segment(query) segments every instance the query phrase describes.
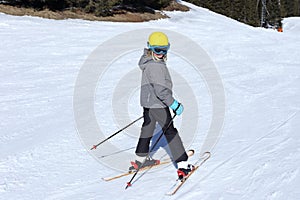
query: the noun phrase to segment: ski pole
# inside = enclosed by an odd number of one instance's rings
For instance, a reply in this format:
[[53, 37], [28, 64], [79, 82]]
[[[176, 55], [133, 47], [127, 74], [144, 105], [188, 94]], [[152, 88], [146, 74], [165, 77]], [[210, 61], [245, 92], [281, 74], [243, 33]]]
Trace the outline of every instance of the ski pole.
[[162, 137], [168, 129], [172, 123], [175, 117], [176, 117], [176, 112], [174, 116], [173, 116], [165, 130], [164, 130], [154, 144], [150, 150], [147, 154], [146, 158], [145, 159], [141, 165], [135, 172], [129, 182], [127, 182], [127, 184], [125, 188], [126, 189], [131, 186], [134, 179], [141, 168], [142, 168], [146, 161], [152, 151], [156, 146], [159, 142]]
[[133, 147], [125, 149], [115, 152], [105, 155], [103, 155], [100, 157], [98, 158], [104, 158], [114, 155], [124, 152], [130, 150], [134, 149], [136, 147]]
[[142, 116], [140, 117], [127, 125], [119, 130], [113, 134], [111, 135], [107, 138], [95, 145], [93, 145], [93, 146], [90, 150], [96, 149], [98, 146], [110, 139], [116, 135], [124, 130], [138, 121], [144, 117]]

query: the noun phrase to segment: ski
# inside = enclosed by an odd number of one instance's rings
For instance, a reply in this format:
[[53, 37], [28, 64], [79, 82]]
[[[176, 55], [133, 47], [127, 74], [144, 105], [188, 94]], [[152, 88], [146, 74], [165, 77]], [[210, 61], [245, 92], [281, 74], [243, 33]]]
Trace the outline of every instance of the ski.
[[[110, 181], [123, 177], [130, 175], [135, 173], [135, 171], [128, 171], [130, 172], [121, 173], [117, 175], [109, 177], [105, 177], [101, 179], [105, 181]], [[144, 167], [139, 170], [140, 172], [145, 171], [152, 168], [155, 168], [162, 165], [171, 163], [171, 160], [170, 159], [166, 160], [160, 161], [160, 163], [155, 165], [149, 166]]]
[[171, 196], [175, 194], [182, 186], [193, 173], [202, 165], [209, 159], [211, 155], [210, 152], [205, 152], [203, 157], [198, 160], [194, 163], [194, 167], [195, 167], [188, 175], [181, 180], [177, 179], [176, 182], [170, 189], [166, 194], [166, 195]]
[[[135, 171], [128, 171], [130, 172], [121, 173], [117, 175], [109, 177], [105, 177], [101, 179], [105, 181], [110, 181], [120, 178], [130, 175], [135, 173]], [[145, 171], [152, 168], [155, 168], [162, 165], [169, 164], [173, 161], [171, 159], [167, 159], [165, 160], [160, 161], [160, 163], [155, 165], [143, 167], [144, 168], [139, 169], [139, 172]], [[189, 157], [193, 156], [194, 154], [194, 150], [188, 150], [187, 153]]]

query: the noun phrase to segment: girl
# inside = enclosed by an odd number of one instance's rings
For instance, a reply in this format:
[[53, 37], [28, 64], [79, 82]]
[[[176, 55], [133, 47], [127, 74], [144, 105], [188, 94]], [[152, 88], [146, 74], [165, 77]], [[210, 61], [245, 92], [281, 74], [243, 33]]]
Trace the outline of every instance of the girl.
[[143, 108], [143, 116], [144, 120], [135, 153], [137, 156], [136, 160], [128, 170], [133, 170], [142, 167], [154, 165], [160, 162], [149, 157], [149, 146], [157, 122], [161, 126], [169, 147], [174, 162], [177, 163], [178, 168], [177, 172], [180, 179], [181, 179], [185, 176], [192, 170], [193, 166], [187, 163], [188, 156], [185, 150], [180, 137], [176, 128], [174, 127], [171, 114], [169, 108], [173, 110], [176, 115], [180, 115], [183, 111], [183, 106], [178, 101], [174, 99], [172, 91], [172, 81], [166, 65], [167, 55], [170, 45], [167, 36], [161, 32], [153, 32], [149, 37], [147, 44], [148, 48], [144, 50], [144, 54], [140, 57], [139, 66], [142, 71], [142, 75], [140, 99], [140, 103]]

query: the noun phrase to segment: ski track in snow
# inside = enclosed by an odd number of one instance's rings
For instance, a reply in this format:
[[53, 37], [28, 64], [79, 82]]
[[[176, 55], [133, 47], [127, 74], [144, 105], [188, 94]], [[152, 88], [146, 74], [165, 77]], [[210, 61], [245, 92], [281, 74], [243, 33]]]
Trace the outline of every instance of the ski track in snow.
[[[0, 38], [1, 42], [0, 55], [0, 123], [1, 127], [0, 140], [0, 199], [43, 199], [47, 200], [66, 199], [78, 200], [85, 199], [123, 199], [129, 200], [142, 199], [229, 200], [241, 199], [296, 200], [300, 197], [299, 187], [300, 183], [299, 171], [300, 157], [299, 137], [300, 105], [299, 89], [300, 85], [300, 63], [299, 50], [300, 18], [295, 17], [284, 19], [284, 33], [279, 33], [275, 31], [251, 27], [207, 10], [185, 3], [193, 8], [188, 13], [174, 12], [167, 12], [172, 18], [142, 23], [91, 22], [80, 20], [50, 20], [27, 16], [21, 17], [0, 14]], [[111, 182], [102, 182], [100, 178], [118, 173], [97, 162], [82, 145], [76, 131], [73, 113], [73, 94], [75, 82], [80, 68], [87, 57], [99, 44], [121, 33], [140, 28], [162, 28], [162, 27], [188, 36], [204, 48], [216, 64], [224, 85], [226, 97], [226, 117], [222, 136], [213, 151], [212, 156], [188, 181], [175, 196], [169, 197], [164, 195], [177, 177], [175, 168], [171, 165], [143, 173], [135, 181], [132, 188], [124, 190], [126, 183], [131, 177], [122, 178]], [[209, 123], [211, 106], [207, 94], [199, 95], [202, 123]], [[192, 146], [199, 147], [210, 124], [202, 124]], [[99, 118], [101, 125], [109, 135], [119, 128], [111, 122], [108, 115], [107, 121]], [[121, 141], [113, 140], [123, 148], [133, 152], [134, 139], [127, 140], [126, 134]], [[111, 115], [110, 109], [96, 102], [97, 115], [103, 113]], [[125, 58], [116, 63], [121, 66], [131, 63], [135, 66], [138, 58]], [[129, 106], [136, 113], [141, 112], [138, 104]], [[200, 80], [200, 92], [205, 91]], [[99, 100], [110, 97], [98, 95]], [[107, 86], [100, 90], [111, 90]], [[198, 88], [198, 82], [191, 85]], [[185, 65], [179, 60], [177, 64]], [[120, 70], [118, 77], [124, 71]]]

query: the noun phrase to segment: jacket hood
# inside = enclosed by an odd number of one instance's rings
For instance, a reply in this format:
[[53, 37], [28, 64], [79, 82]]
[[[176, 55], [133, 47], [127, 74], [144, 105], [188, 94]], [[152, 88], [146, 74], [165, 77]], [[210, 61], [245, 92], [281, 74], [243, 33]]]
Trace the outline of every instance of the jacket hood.
[[146, 68], [148, 62], [152, 60], [151, 54], [150, 54], [149, 50], [145, 48], [144, 51], [144, 52], [140, 60], [138, 66], [139, 64], [140, 69], [143, 70]]

